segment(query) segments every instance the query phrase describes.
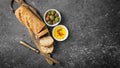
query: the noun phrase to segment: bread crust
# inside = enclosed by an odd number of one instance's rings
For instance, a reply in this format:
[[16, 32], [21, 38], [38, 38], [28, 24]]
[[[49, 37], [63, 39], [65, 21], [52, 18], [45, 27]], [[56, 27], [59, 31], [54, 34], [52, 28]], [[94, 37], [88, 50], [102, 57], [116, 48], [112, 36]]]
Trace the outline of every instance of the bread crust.
[[47, 28], [43, 30], [39, 33], [35, 35], [37, 35], [37, 38], [41, 38], [41, 37], [49, 32]]
[[46, 24], [42, 21], [34, 14], [28, 9], [30, 8], [28, 8], [23, 5], [21, 5], [15, 12], [15, 14], [19, 21], [25, 26], [27, 25], [27, 21], [28, 22], [30, 27], [35, 34], [39, 33], [45, 25]]

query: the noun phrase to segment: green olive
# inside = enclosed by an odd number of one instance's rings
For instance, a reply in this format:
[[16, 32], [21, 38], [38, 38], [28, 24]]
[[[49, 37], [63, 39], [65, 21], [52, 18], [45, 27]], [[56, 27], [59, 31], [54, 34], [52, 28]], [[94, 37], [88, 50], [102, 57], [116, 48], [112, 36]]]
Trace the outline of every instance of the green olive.
[[56, 24], [56, 21], [54, 19], [53, 24]]
[[55, 14], [56, 18], [58, 15], [56, 12]]
[[56, 17], [55, 20], [57, 22], [59, 22], [59, 17]]
[[53, 10], [51, 10], [51, 15], [54, 15], [55, 13], [55, 11]]
[[51, 13], [49, 10], [47, 14], [50, 15]]
[[51, 25], [54, 24], [50, 21], [46, 22]]
[[50, 15], [50, 20], [54, 20], [56, 18], [52, 15]]

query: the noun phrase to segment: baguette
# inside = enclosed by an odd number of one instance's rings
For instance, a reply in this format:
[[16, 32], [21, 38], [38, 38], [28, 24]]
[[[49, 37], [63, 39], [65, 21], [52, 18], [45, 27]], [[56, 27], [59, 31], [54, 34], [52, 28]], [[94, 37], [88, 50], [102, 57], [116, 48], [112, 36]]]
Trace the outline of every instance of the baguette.
[[[45, 48], [41, 46], [48, 46], [52, 45], [54, 41], [50, 35], [49, 35], [46, 37], [40, 38], [40, 37], [46, 35], [44, 34], [49, 33], [49, 32], [47, 28], [43, 30], [41, 30], [45, 27], [45, 23], [30, 11], [29, 8], [28, 8], [23, 5], [21, 5], [15, 12], [15, 14], [18, 19], [23, 25], [27, 27], [28, 26], [30, 26], [31, 29], [36, 36], [39, 37], [40, 42], [41, 45], [38, 45], [42, 47], [38, 48], [40, 50], [42, 49], [40, 48], [47, 49], [49, 48]], [[50, 48], [52, 50], [48, 51], [50, 50], [47, 51], [46, 49], [46, 53], [52, 53], [53, 49], [52, 51], [53, 48], [54, 47]], [[44, 52], [45, 54], [45, 51]]]
[[[28, 30], [31, 37], [35, 44], [38, 48], [41, 53], [48, 54], [49, 56], [47, 57], [51, 57], [50, 54], [53, 52], [54, 48], [54, 44], [53, 46], [54, 41], [52, 37], [51, 37], [48, 29], [45, 24], [37, 13], [32, 7], [28, 5], [22, 0], [16, 0], [16, 3], [17, 1], [20, 5], [20, 6], [15, 12], [15, 14], [17, 18], [21, 23], [22, 24], [26, 27], [27, 27]], [[50, 58], [46, 58], [45, 56], [46, 61], [50, 64], [51, 64], [55, 63], [52, 57], [51, 60]]]

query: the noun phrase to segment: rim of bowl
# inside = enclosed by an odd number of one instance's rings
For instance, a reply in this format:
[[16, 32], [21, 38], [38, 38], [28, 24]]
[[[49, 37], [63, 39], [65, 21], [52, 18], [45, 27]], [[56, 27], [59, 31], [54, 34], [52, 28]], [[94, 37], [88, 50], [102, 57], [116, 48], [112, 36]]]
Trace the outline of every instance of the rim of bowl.
[[[55, 9], [48, 9], [44, 14], [44, 21], [47, 25], [52, 27], [58, 25], [61, 21], [61, 15], [59, 11]], [[58, 22], [55, 24], [51, 25], [46, 22], [45, 17], [48, 11], [50, 11], [53, 10], [57, 12], [59, 16], [60, 19], [59, 22]]]
[[[67, 39], [69, 34], [68, 29], [66, 26], [62, 25], [58, 25], [54, 27], [52, 31], [52, 35], [55, 40], [59, 41], [63, 41]], [[65, 28], [67, 34], [66, 35], [63, 39], [59, 39], [54, 36], [54, 32], [55, 28], [59, 27], [57, 26], [63, 26], [61, 27]]]

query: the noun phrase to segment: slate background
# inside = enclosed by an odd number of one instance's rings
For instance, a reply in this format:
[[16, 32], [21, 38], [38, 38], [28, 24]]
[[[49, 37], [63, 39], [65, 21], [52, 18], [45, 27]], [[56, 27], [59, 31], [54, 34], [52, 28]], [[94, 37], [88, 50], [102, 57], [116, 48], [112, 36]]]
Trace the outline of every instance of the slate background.
[[[61, 65], [56, 65], [52, 66], [48, 65], [46, 61], [41, 56], [26, 48], [19, 44], [19, 40], [24, 40], [30, 43], [34, 47], [36, 46], [32, 43], [26, 28], [21, 25], [13, 14], [10, 14], [10, 8], [9, 10], [10, 0], [0, 0], [0, 68], [120, 68], [120, 0], [26, 0], [27, 2], [28, 3], [34, 7], [40, 12], [40, 13], [42, 17], [44, 13], [47, 9], [54, 8], [60, 11], [62, 16], [62, 20], [60, 24], [62, 24], [68, 27], [70, 33], [68, 39], [63, 42], [56, 42], [55, 49], [53, 53], [53, 57], [57, 59], [61, 62]], [[16, 4], [13, 6], [17, 6]], [[49, 28], [50, 30], [53, 28]]]

